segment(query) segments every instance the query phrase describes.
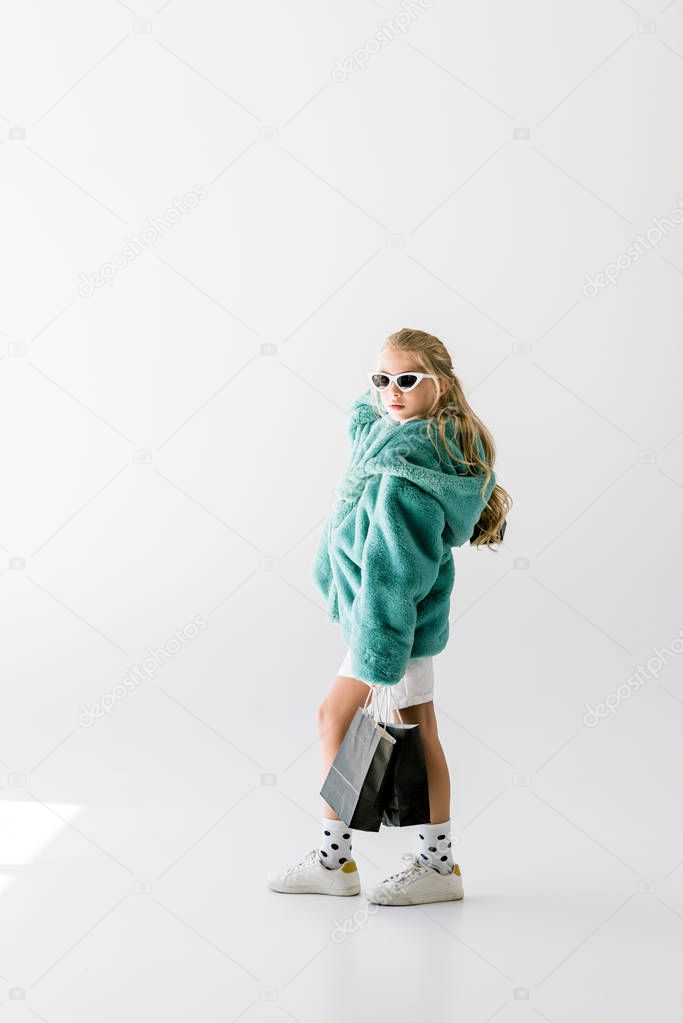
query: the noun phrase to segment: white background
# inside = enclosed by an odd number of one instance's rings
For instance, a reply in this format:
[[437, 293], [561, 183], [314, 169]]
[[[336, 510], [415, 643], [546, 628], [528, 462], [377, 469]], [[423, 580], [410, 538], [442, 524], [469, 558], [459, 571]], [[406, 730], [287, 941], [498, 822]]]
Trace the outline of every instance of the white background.
[[[44, 2], [4, 4], [0, 49], [0, 429], [1, 781], [0, 1001], [7, 1020], [349, 1020], [382, 1008], [396, 1019], [457, 1017], [469, 1021], [672, 1018], [680, 1003], [683, 926], [681, 543], [683, 416], [680, 409], [683, 227], [674, 224], [635, 261], [626, 256], [631, 239], [683, 203], [683, 2], [433, 2], [426, 10], [375, 0], [227, 3]], [[344, 419], [385, 336], [404, 325], [429, 330], [446, 342], [470, 401], [497, 438], [497, 475], [516, 501], [500, 551], [457, 549], [449, 647], [436, 660], [436, 706], [453, 780], [452, 822], [467, 895], [463, 903], [370, 912], [364, 899], [287, 898], [265, 890], [265, 873], [300, 857], [319, 840], [320, 751], [314, 717], [345, 651], [310, 577], [315, 546], [349, 453]], [[416, 843], [415, 830], [382, 829], [353, 835], [363, 886], [386, 876]], [[106, 269], [127, 243], [197, 186], [207, 195], [119, 270]], [[118, 700], [113, 688], [199, 614], [206, 625]], [[664, 646], [666, 662], [592, 727], [584, 717]], [[622, 256], [616, 279], [591, 297], [583, 285]], [[85, 725], [80, 713], [108, 696], [110, 713]], [[375, 46], [382, 22], [396, 38]], [[110, 283], [84, 287], [99, 271]]]

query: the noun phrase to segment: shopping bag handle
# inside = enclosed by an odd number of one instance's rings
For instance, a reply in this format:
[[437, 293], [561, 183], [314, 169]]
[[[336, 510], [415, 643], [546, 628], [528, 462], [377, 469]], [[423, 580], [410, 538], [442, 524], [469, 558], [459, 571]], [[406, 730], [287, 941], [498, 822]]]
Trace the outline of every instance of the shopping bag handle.
[[369, 685], [369, 689], [363, 709], [369, 713], [379, 722], [381, 714], [381, 702], [384, 697], [385, 712], [384, 719], [386, 723], [393, 723], [391, 717], [391, 711], [395, 710], [398, 716], [400, 724], [404, 724], [395, 696], [390, 690], [394, 687], [389, 685]]

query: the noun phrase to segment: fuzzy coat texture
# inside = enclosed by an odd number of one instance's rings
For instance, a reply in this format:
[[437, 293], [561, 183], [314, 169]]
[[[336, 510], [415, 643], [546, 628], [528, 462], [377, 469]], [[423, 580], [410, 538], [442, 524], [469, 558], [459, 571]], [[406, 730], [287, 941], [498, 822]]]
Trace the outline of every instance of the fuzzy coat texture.
[[[442, 449], [441, 460], [427, 433], [427, 419], [399, 421], [376, 412], [368, 389], [352, 404], [346, 424], [352, 452], [320, 539], [313, 566], [313, 578], [326, 600], [328, 619], [339, 624], [343, 640], [350, 647], [352, 675], [369, 684], [396, 685], [405, 674], [408, 659], [438, 654], [446, 647], [449, 634], [450, 599], [455, 577], [452, 548], [467, 543], [496, 483], [494, 474], [482, 496], [483, 475], [468, 475]], [[453, 420], [448, 418], [447, 439], [462, 457]], [[431, 433], [438, 438], [435, 422]]]

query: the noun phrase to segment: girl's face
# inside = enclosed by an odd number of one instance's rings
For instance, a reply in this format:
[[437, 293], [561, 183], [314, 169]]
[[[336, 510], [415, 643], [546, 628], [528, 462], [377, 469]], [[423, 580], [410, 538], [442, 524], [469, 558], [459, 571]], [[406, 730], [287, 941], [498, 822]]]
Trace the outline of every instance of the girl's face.
[[[387, 387], [379, 392], [382, 401], [390, 416], [399, 422], [424, 417], [433, 403], [436, 393], [436, 384], [442, 392], [444, 384], [426, 377], [410, 392], [402, 392], [395, 381], [391, 381]], [[396, 375], [407, 372], [421, 371], [413, 355], [408, 352], [395, 351], [387, 347], [379, 352], [376, 371]]]

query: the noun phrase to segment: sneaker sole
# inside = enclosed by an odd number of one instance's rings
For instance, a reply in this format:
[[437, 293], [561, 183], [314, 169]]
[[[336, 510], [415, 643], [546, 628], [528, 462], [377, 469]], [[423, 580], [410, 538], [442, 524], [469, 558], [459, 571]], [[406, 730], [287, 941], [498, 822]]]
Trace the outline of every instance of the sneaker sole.
[[370, 894], [367, 898], [369, 902], [383, 906], [407, 906], [449, 901], [461, 901], [464, 897], [464, 892], [454, 893], [455, 894], [438, 895], [438, 894], [415, 900], [405, 897], [404, 898], [385, 902], [373, 899]]
[[312, 885], [303, 886], [295, 888], [285, 888], [268, 885], [270, 890], [278, 893], [287, 894], [319, 894], [331, 896], [342, 897], [352, 896], [360, 894], [360, 887], [350, 889], [345, 891], [337, 890], [324, 890], [316, 886]]

